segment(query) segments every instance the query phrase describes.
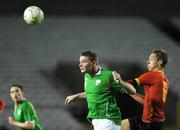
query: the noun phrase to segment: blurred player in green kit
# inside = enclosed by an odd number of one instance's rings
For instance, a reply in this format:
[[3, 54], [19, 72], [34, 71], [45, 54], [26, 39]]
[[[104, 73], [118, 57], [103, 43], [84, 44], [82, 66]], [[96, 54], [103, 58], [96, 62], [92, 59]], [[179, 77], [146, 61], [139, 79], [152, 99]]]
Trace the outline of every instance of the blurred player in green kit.
[[35, 110], [33, 106], [29, 101], [24, 98], [23, 91], [23, 87], [20, 85], [12, 85], [10, 89], [10, 96], [12, 100], [13, 100], [15, 105], [14, 108], [13, 117], [9, 117], [9, 124], [15, 126], [16, 126], [20, 129], [17, 130], [25, 130], [29, 129], [34, 130], [42, 130], [42, 126], [41, 128], [40, 123], [37, 115]]
[[96, 54], [90, 51], [86, 51], [80, 54], [79, 63], [80, 72], [84, 74], [84, 92], [83, 92], [68, 96], [65, 100], [66, 105], [71, 103], [77, 99], [86, 99], [87, 101], [89, 112], [87, 118], [92, 122], [94, 129], [95, 130], [120, 130], [121, 126], [121, 114], [119, 109], [116, 103], [114, 92], [120, 91], [118, 92], [125, 93], [134, 94], [137, 92], [136, 91], [132, 85], [122, 80], [120, 80], [120, 82], [114, 80], [113, 76], [113, 72], [107, 69], [103, 69], [98, 65], [97, 58]]

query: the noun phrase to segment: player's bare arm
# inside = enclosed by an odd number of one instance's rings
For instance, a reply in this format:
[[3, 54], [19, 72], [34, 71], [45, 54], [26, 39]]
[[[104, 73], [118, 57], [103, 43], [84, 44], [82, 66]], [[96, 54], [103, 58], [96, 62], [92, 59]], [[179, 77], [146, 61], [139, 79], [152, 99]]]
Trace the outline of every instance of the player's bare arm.
[[119, 83], [125, 88], [129, 95], [130, 94], [136, 94], [136, 89], [133, 87], [134, 86], [129, 83], [122, 80], [120, 74], [115, 71], [113, 71], [113, 74], [112, 72], [114, 80], [118, 83]]
[[82, 93], [79, 93], [72, 95], [66, 97], [65, 101], [65, 105], [71, 104], [73, 102], [77, 99], [85, 99], [86, 97], [86, 96], [85, 92], [80, 92]]
[[34, 123], [26, 122], [19, 122], [15, 121], [12, 117], [9, 117], [9, 124], [15, 126], [16, 126], [27, 129], [34, 129], [35, 126]]
[[133, 95], [130, 95], [133, 99], [139, 103], [139, 104], [144, 105], [144, 95], [142, 95], [138, 93], [137, 93]]

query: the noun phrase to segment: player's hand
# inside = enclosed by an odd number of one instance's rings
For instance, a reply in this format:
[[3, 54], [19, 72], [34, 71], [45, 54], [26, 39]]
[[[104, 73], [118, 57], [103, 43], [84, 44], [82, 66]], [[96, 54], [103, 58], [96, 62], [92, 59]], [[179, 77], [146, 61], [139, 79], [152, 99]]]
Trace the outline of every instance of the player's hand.
[[74, 102], [77, 97], [77, 95], [69, 95], [71, 96], [67, 96], [65, 100], [65, 105], [67, 105], [73, 103], [73, 100]]
[[112, 72], [112, 74], [115, 82], [116, 81], [118, 83], [122, 82], [121, 81], [121, 77], [120, 74], [115, 71]]
[[15, 121], [12, 117], [9, 117], [9, 123], [10, 125], [14, 125]]

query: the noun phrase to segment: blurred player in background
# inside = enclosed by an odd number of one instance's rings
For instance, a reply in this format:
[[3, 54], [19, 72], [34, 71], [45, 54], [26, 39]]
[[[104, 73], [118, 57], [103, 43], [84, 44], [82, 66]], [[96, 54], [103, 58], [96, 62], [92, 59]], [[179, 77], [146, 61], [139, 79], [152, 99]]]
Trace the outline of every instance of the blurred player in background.
[[105, 69], [103, 69], [98, 65], [97, 58], [96, 54], [90, 51], [86, 51], [80, 54], [79, 65], [81, 71], [84, 75], [84, 88], [85, 92], [83, 92], [68, 96], [65, 100], [66, 105], [71, 103], [77, 99], [86, 99], [87, 101], [89, 112], [87, 118], [92, 122], [94, 129], [95, 130], [119, 130], [121, 125], [121, 114], [119, 109], [116, 103], [114, 92], [118, 91], [122, 93], [126, 92], [131, 94], [135, 94], [136, 92], [135, 88], [130, 84], [125, 82], [122, 80], [118, 83], [114, 81], [112, 73], [114, 73], [112, 71]]
[[[168, 88], [169, 82], [164, 72], [165, 67], [168, 61], [168, 59], [166, 51], [162, 50], [153, 50], [149, 57], [149, 59], [147, 62], [147, 67], [149, 71], [143, 74], [139, 77], [129, 81], [134, 87], [144, 86], [144, 89], [145, 95], [143, 95], [136, 93], [135, 95], [131, 95], [131, 97], [141, 104], [143, 105], [143, 112], [142, 117], [133, 117], [122, 121], [122, 125], [121, 130], [164, 130], [164, 122], [165, 118], [164, 109], [164, 104], [165, 104], [168, 91]], [[116, 80], [120, 80], [121, 82], [121, 77], [119, 73], [114, 73], [114, 79]]]
[[14, 107], [13, 117], [9, 117], [9, 124], [15, 126], [16, 126], [20, 129], [18, 130], [25, 130], [29, 129], [34, 130], [42, 130], [42, 126], [41, 128], [40, 123], [37, 115], [35, 110], [33, 106], [29, 101], [24, 98], [23, 91], [23, 87], [20, 85], [12, 85], [10, 89], [10, 96], [11, 98], [14, 102], [15, 106]]

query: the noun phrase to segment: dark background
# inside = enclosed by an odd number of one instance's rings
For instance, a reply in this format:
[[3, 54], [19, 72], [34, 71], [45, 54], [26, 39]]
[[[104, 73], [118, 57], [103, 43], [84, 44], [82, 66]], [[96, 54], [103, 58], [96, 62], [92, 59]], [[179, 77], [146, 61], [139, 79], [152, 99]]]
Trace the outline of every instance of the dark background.
[[[9, 85], [15, 83], [23, 84], [28, 99], [32, 101], [36, 108], [43, 126], [44, 130], [67, 130], [78, 130], [82, 128], [82, 130], [90, 130], [93, 128], [86, 119], [87, 111], [88, 113], [86, 101], [78, 101], [71, 106], [67, 107], [64, 106], [64, 100], [68, 95], [83, 91], [83, 77], [78, 68], [78, 60], [80, 52], [89, 49], [96, 52], [100, 58], [100, 65], [121, 72], [123, 79], [127, 80], [138, 76], [142, 73], [146, 71], [146, 63], [148, 55], [153, 48], [161, 48], [168, 51], [170, 58], [169, 65], [167, 68], [167, 74], [170, 80], [170, 87], [165, 110], [166, 115], [165, 128], [168, 130], [179, 130], [180, 126], [179, 84], [180, 70], [179, 72], [180, 61], [179, 57], [180, 41], [180, 26], [179, 22], [180, 14], [180, 0], [152, 0], [148, 1], [142, 0], [127, 0], [125, 1], [119, 0], [44, 0], [0, 0], [0, 96], [5, 99], [7, 105], [5, 110], [0, 117], [0, 130], [10, 129], [14, 129], [14, 127], [9, 126], [7, 120], [8, 116], [12, 114], [13, 104], [9, 97]], [[126, 94], [116, 94], [117, 101], [122, 113], [123, 119], [135, 115], [140, 115], [143, 108]], [[33, 26], [27, 26], [23, 20], [23, 12], [29, 5], [35, 5], [40, 7], [43, 11], [45, 15], [45, 20], [41, 25]], [[137, 90], [143, 94], [143, 88]], [[141, 20], [144, 21], [141, 27]], [[148, 24], [148, 28], [144, 25]]]

